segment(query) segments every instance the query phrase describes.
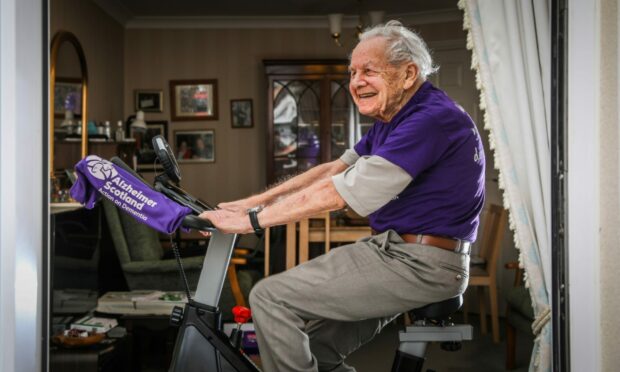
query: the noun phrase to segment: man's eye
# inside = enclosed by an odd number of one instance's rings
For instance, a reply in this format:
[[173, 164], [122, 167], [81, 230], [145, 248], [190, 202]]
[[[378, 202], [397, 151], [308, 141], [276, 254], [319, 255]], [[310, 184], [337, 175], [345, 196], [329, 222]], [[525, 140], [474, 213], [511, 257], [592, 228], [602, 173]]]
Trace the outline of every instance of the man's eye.
[[369, 76], [375, 76], [377, 75], [377, 71], [369, 69], [366, 69], [365, 72], [366, 75]]

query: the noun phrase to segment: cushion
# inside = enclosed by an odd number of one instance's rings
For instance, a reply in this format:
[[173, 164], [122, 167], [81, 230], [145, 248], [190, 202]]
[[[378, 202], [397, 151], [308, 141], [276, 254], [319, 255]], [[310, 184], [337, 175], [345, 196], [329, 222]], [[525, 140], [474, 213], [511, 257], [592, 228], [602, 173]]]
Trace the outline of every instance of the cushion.
[[147, 226], [136, 221], [135, 219], [124, 212], [119, 210], [119, 215], [127, 243], [130, 257], [132, 261], [145, 261], [160, 260], [163, 254], [163, 250], [160, 242], [158, 232]]

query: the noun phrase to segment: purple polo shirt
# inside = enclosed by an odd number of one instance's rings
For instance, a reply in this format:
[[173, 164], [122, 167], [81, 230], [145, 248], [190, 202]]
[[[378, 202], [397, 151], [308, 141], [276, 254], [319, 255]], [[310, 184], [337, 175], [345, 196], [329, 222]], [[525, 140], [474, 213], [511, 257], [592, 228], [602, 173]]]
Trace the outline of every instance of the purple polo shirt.
[[378, 231], [394, 230], [399, 233], [431, 234], [472, 241], [476, 239], [480, 213], [484, 205], [485, 163], [483, 145], [474, 123], [467, 113], [443, 92], [427, 81], [419, 89], [406, 105], [387, 123], [378, 121], [353, 148], [359, 156], [378, 156], [400, 167], [412, 177], [413, 181], [395, 198], [369, 215], [371, 227]]

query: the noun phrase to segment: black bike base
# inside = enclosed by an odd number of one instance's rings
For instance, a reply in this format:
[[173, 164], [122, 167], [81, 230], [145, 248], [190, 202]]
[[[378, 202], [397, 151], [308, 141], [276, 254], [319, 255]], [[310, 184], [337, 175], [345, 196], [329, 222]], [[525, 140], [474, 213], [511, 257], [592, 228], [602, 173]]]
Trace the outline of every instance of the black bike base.
[[173, 357], [173, 361], [168, 372], [180, 372], [184, 371], [201, 372], [229, 371], [242, 372], [257, 372], [261, 370], [240, 350], [234, 347], [225, 333], [221, 331], [221, 315], [218, 309], [201, 305], [192, 301], [186, 305], [183, 317], [183, 321], [178, 334]]
[[392, 372], [421, 372], [425, 359], [402, 352], [397, 349], [396, 353], [391, 371]]

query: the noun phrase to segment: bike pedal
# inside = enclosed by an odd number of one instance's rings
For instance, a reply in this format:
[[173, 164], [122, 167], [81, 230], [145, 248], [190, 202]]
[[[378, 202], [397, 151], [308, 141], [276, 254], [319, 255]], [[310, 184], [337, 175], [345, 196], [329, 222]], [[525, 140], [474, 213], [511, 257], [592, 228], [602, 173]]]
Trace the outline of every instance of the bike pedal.
[[453, 341], [448, 341], [444, 342], [441, 342], [440, 346], [441, 348], [442, 349], [446, 351], [457, 351], [461, 349], [462, 348], [462, 344], [461, 342]]
[[181, 325], [183, 318], [184, 309], [182, 307], [176, 306], [175, 306], [172, 311], [170, 316], [170, 320], [169, 321], [171, 326], [178, 327]]

